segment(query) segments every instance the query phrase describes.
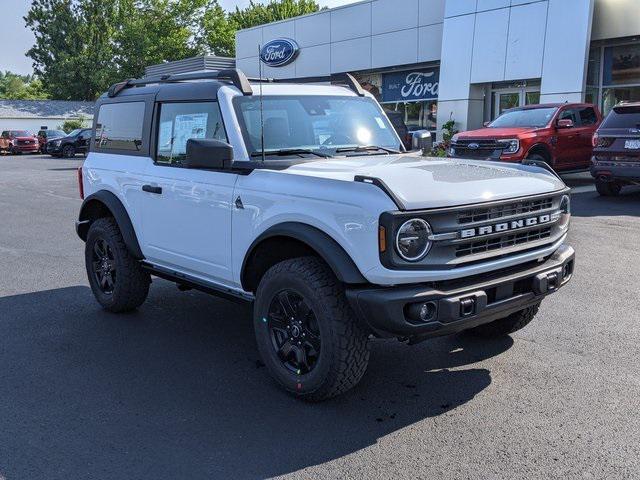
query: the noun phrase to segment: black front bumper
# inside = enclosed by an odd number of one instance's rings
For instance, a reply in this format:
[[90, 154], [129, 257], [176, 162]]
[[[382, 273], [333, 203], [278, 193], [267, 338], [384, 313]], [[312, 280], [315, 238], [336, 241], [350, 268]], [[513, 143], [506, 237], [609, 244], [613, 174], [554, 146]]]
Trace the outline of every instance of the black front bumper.
[[[570, 246], [562, 246], [544, 262], [521, 266], [504, 271], [431, 285], [384, 287], [350, 288], [346, 293], [352, 307], [358, 316], [378, 337], [407, 337], [415, 339], [451, 334], [502, 318], [540, 302], [546, 296], [556, 291], [567, 283], [573, 274], [575, 252]], [[427, 303], [432, 307], [433, 315], [427, 323], [411, 318], [411, 306]]]

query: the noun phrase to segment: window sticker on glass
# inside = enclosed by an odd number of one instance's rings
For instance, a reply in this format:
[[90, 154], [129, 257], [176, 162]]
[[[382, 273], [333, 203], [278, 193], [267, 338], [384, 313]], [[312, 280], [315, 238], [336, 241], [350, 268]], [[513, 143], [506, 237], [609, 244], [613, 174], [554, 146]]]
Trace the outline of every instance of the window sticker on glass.
[[175, 116], [172, 154], [186, 154], [186, 148], [187, 140], [193, 138], [205, 138], [207, 125], [208, 113], [197, 113], [199, 114], [181, 115]]
[[383, 120], [379, 117], [375, 117], [375, 120], [378, 125], [380, 129], [386, 129], [386, 126]]

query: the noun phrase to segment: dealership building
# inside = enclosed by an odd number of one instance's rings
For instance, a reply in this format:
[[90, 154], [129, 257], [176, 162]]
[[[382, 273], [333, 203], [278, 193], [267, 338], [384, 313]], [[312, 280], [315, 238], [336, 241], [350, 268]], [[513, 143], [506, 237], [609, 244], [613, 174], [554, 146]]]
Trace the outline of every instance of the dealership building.
[[[606, 113], [619, 101], [640, 99], [640, 0], [367, 0], [309, 15], [239, 31], [236, 38], [236, 66], [249, 75], [291, 79], [328, 76], [346, 72], [353, 74], [363, 86], [374, 94], [387, 110], [401, 112], [410, 129], [425, 128], [440, 131], [444, 123], [453, 119], [460, 130], [476, 128], [509, 108], [529, 104], [553, 102], [594, 102]], [[284, 43], [289, 50], [283, 63], [265, 57], [265, 47], [272, 45], [276, 60]]]

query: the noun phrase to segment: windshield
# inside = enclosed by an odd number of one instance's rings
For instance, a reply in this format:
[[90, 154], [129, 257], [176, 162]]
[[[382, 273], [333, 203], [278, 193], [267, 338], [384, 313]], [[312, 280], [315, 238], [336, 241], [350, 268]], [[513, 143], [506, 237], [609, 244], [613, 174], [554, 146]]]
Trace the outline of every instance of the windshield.
[[622, 106], [620, 107], [616, 107], [611, 111], [602, 124], [602, 128], [640, 128], [640, 106]]
[[80, 133], [82, 129], [74, 129], [76, 130], [72, 130], [67, 136], [75, 136]]
[[548, 125], [557, 110], [557, 107], [541, 108], [514, 110], [507, 111], [500, 116], [489, 125], [490, 128], [534, 127], [544, 127]]
[[371, 146], [382, 147], [381, 153], [386, 153], [384, 149], [401, 150], [401, 144], [392, 126], [382, 112], [378, 104], [370, 98], [341, 96], [266, 96], [262, 98], [263, 111], [261, 119], [260, 107], [261, 103], [259, 95], [234, 98], [234, 104], [248, 152], [253, 156], [257, 156], [261, 151], [261, 123], [264, 123], [264, 147], [267, 154], [277, 152], [287, 154], [287, 150], [292, 150], [291, 155], [300, 155], [302, 150], [325, 156], [341, 155], [348, 150], [354, 151], [357, 147]]
[[18, 137], [29, 137], [33, 136], [31, 133], [23, 130], [17, 130], [16, 131], [12, 131], [9, 133], [13, 136]]
[[45, 135], [48, 137], [57, 137], [66, 136], [66, 135], [63, 131], [59, 130], [50, 130], [45, 133]]

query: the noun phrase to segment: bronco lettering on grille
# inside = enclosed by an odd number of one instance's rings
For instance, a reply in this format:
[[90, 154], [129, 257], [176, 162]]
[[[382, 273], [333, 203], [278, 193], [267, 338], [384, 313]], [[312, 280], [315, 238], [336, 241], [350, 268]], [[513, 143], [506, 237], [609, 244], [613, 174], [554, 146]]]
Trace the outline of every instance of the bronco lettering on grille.
[[554, 212], [556, 213], [542, 215], [523, 219], [514, 220], [497, 224], [484, 226], [476, 228], [464, 229], [459, 232], [459, 238], [464, 239], [471, 238], [498, 233], [516, 230], [528, 227], [554, 222], [560, 218], [560, 212]]

